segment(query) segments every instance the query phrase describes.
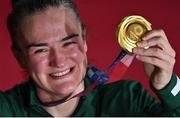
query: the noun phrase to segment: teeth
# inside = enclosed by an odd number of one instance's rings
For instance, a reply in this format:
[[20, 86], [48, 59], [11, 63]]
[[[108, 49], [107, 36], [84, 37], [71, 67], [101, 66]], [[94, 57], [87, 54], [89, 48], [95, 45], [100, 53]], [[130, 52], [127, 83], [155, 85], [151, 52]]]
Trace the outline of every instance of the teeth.
[[51, 76], [58, 77], [60, 77], [70, 72], [70, 69], [60, 72], [54, 73], [52, 73]]

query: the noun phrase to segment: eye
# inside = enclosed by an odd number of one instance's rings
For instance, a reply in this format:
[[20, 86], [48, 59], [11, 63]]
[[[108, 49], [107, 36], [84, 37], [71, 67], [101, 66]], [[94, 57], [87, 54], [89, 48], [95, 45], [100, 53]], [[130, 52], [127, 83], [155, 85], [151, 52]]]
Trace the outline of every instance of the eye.
[[38, 49], [34, 51], [34, 54], [44, 53], [48, 51], [48, 49]]
[[63, 46], [66, 47], [77, 43], [78, 42], [72, 41], [70, 42], [65, 42]]

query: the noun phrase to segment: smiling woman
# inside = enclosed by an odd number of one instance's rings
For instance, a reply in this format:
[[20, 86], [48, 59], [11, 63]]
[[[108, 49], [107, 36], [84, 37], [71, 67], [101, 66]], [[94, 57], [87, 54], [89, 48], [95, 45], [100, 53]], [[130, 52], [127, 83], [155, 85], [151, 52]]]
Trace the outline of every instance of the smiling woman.
[[[136, 14], [141, 15], [148, 19], [152, 24], [153, 27], [162, 27], [166, 32], [169, 38], [172, 45], [176, 51], [177, 54], [175, 59], [179, 60], [179, 56], [178, 45], [179, 40], [177, 39], [180, 25], [176, 23], [180, 20], [179, 15], [173, 14], [180, 9], [178, 6], [180, 4], [179, 1], [175, 1], [171, 2], [161, 0], [157, 1], [154, 1], [157, 4], [153, 4], [153, 1], [140, 2], [131, 1], [127, 0], [122, 2], [117, 0], [113, 0], [113, 2], [108, 2], [101, 0], [96, 1], [96, 4], [92, 1], [75, 0], [81, 15], [86, 24], [87, 28], [88, 36], [87, 35], [88, 41], [88, 54], [89, 62], [97, 66], [98, 68], [103, 69], [107, 67], [118, 53], [120, 49], [116, 40], [115, 33], [117, 25], [122, 18], [128, 15], [132, 15]], [[0, 43], [0, 70], [1, 78], [7, 78], [5, 79], [0, 79], [0, 86], [1, 90], [5, 90], [24, 80], [24, 76], [22, 76], [22, 71], [17, 64], [11, 52], [10, 48], [10, 43], [6, 26], [6, 17], [10, 10], [10, 0], [5, 0], [0, 5], [0, 25], [1, 23], [0, 34], [1, 36], [0, 41], [4, 43]], [[130, 78], [138, 80], [148, 89], [148, 81], [145, 74], [138, 74], [143, 72], [143, 67], [137, 66], [142, 64], [135, 60], [131, 67], [125, 76], [125, 78]], [[174, 71], [179, 74], [178, 70], [180, 69], [180, 62], [176, 62]], [[111, 14], [108, 18], [107, 14]], [[103, 63], [100, 62], [103, 58]], [[138, 73], [134, 70], [139, 70]], [[11, 69], [10, 67], [6, 65], [11, 65]], [[161, 22], [163, 17], [163, 23]], [[117, 12], [118, 11], [124, 11], [122, 12]], [[151, 9], [153, 5], [153, 10]], [[168, 13], [168, 18], [166, 17]], [[171, 21], [173, 18], [173, 22]], [[98, 35], [96, 34], [98, 31]]]
[[[178, 5], [180, 4], [179, 1], [168, 2], [168, 1], [165, 2], [161, 0], [154, 3], [157, 3], [152, 5], [153, 2], [149, 1], [143, 2], [127, 1], [121, 2], [117, 0], [112, 0], [114, 1], [110, 3], [105, 1], [100, 0], [96, 1], [95, 5], [93, 1], [87, 1], [75, 0], [81, 15], [86, 24], [87, 28], [88, 36], [87, 35], [88, 41], [88, 49], [89, 47], [88, 54], [89, 62], [97, 66], [98, 68], [103, 69], [107, 67], [118, 53], [120, 49], [116, 40], [115, 31], [120, 20], [125, 16], [129, 15], [138, 14], [146, 17], [151, 22], [153, 27], [163, 27], [167, 33], [171, 43], [176, 51], [177, 54], [175, 59], [179, 60], [179, 54], [178, 47], [179, 41], [177, 38], [180, 25], [176, 23], [180, 20], [179, 16], [175, 14], [179, 9]], [[1, 78], [7, 78], [5, 79], [0, 79], [0, 86], [1, 90], [5, 90], [24, 80], [24, 75], [12, 55], [10, 48], [10, 43], [6, 26], [6, 17], [10, 10], [10, 0], [6, 0], [8, 1], [3, 1], [0, 5], [0, 18], [1, 16], [0, 23], [1, 24], [0, 33], [1, 36], [0, 41], [4, 43], [0, 43], [0, 68]], [[131, 67], [125, 76], [126, 78], [130, 78], [138, 80], [147, 88], [148, 86], [148, 82], [145, 75], [139, 73], [143, 73], [143, 68], [138, 66], [142, 64], [135, 60]], [[178, 71], [180, 66], [178, 66], [180, 62], [176, 62], [174, 71], [178, 74], [180, 73]], [[111, 17], [107, 17], [107, 13], [111, 14]], [[162, 25], [162, 18], [165, 18]], [[10, 68], [6, 65], [11, 65], [12, 67]], [[117, 13], [117, 11], [123, 11], [122, 13], [120, 12]], [[138, 74], [135, 70], [139, 70]], [[166, 18], [168, 13], [169, 18]], [[103, 63], [100, 62], [103, 58]], [[96, 48], [93, 47], [98, 47], [98, 51]], [[151, 7], [153, 6], [153, 12]], [[97, 14], [91, 14], [95, 12]], [[171, 21], [172, 18], [174, 22]], [[95, 34], [98, 32], [98, 35]], [[88, 10], [91, 9], [91, 11]], [[103, 46], [102, 44], [103, 41]]]
[[[25, 58], [18, 61], [30, 75], [33, 80], [35, 81], [38, 86], [37, 90], [39, 98], [43, 101], [47, 102], [48, 101], [54, 101], [62, 98], [70, 94], [75, 94], [74, 91], [79, 92], [83, 89], [82, 83], [82, 79], [85, 76], [87, 63], [86, 54], [87, 49], [85, 40], [83, 40], [81, 27], [80, 23], [72, 13], [72, 10], [62, 6], [57, 8], [55, 7], [49, 7], [48, 10], [41, 11], [36, 14], [24, 17], [24, 20], [22, 20], [22, 24], [20, 28], [22, 32], [22, 37], [18, 37], [22, 42], [17, 41], [17, 43], [20, 47], [21, 52], [16, 52], [17, 57], [24, 55]], [[61, 97], [56, 96], [59, 93]], [[52, 92], [55, 96], [53, 99]], [[50, 96], [47, 94], [50, 93]], [[28, 49], [25, 47], [29, 47]]]
[[[132, 49], [133, 53], [137, 55], [137, 59], [145, 63], [145, 71], [151, 82], [151, 87], [163, 103], [160, 103], [153, 97], [137, 82], [129, 80], [120, 80], [116, 82], [101, 86], [97, 86], [91, 91], [81, 97], [77, 96], [69, 100], [73, 96], [86, 89], [93, 83], [93, 77], [103, 73], [90, 65], [88, 66], [90, 62], [100, 68], [103, 68], [110, 63], [111, 59], [116, 56], [120, 49], [115, 47], [118, 45], [116, 41], [110, 39], [115, 39], [114, 34], [116, 25], [119, 21], [119, 16], [114, 17], [113, 11], [118, 9], [123, 11], [124, 8], [119, 7], [119, 1], [115, 0], [111, 3], [99, 0], [95, 4], [91, 1], [75, 1], [79, 7], [78, 7], [85, 22], [91, 19], [95, 22], [96, 26], [90, 20], [87, 24], [87, 28], [85, 28], [73, 2], [70, 0], [12, 0], [17, 3], [13, 3], [13, 8], [7, 19], [8, 29], [11, 37], [13, 54], [22, 68], [27, 72], [27, 81], [18, 85], [8, 91], [0, 92], [0, 116], [95, 116], [180, 116], [179, 88], [175, 95], [173, 91], [176, 87], [179, 79], [173, 72], [173, 69], [175, 61], [175, 51], [171, 46], [166, 35], [163, 30], [154, 30], [149, 32], [143, 37], [141, 42], [138, 42], [139, 47]], [[145, 80], [145, 79], [142, 75], [139, 66], [133, 67], [128, 74], [134, 78], [138, 77]], [[48, 106], [43, 103], [52, 103], [65, 99], [67, 101]], [[90, 42], [89, 46], [90, 52], [88, 52], [90, 58], [88, 62], [87, 57], [87, 41]], [[91, 55], [96, 57], [101, 61], [96, 63], [92, 60]], [[141, 44], [149, 47], [148, 49], [140, 48]], [[112, 12], [112, 17], [107, 17], [107, 13]], [[102, 53], [97, 52], [105, 46], [106, 46]], [[97, 17], [91, 17], [100, 11], [101, 11]], [[90, 6], [84, 11], [83, 5]], [[102, 20], [102, 19], [103, 13], [107, 19]], [[88, 29], [88, 37], [86, 37], [86, 29]], [[136, 13], [143, 13], [136, 9]], [[148, 79], [147, 78], [145, 84], [149, 84]], [[112, 24], [105, 23], [109, 20]], [[95, 42], [92, 47], [91, 41]], [[95, 9], [93, 5], [98, 5]], [[95, 12], [88, 10], [90, 9], [94, 10]], [[109, 33], [105, 33], [107, 29]], [[102, 8], [98, 9], [100, 5]], [[106, 11], [108, 6], [110, 8]], [[103, 29], [102, 32], [99, 28]], [[97, 35], [97, 37], [92, 36]], [[127, 56], [132, 57], [132, 55]], [[110, 60], [108, 64], [108, 59]]]

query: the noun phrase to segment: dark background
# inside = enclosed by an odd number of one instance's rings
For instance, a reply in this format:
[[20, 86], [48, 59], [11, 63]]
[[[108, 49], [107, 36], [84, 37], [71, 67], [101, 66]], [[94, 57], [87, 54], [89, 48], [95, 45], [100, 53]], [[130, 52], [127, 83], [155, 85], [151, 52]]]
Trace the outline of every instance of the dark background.
[[[178, 61], [180, 57], [180, 49], [179, 51], [180, 43], [180, 35], [179, 37], [180, 31], [180, 16], [178, 12], [180, 11], [180, 0], [74, 0], [77, 4], [79, 10], [83, 20], [86, 26], [88, 35], [87, 37], [88, 45], [88, 53], [89, 63], [93, 64], [98, 68], [102, 70], [106, 68], [113, 60], [117, 55], [121, 49], [118, 44], [117, 39], [115, 34], [117, 27], [118, 23], [126, 16], [133, 15], [141, 15], [146, 18], [150, 23], [151, 21], [153, 29], [164, 29], [170, 42], [172, 46], [176, 51], [176, 63], [174, 71], [178, 76], [180, 74], [179, 69], [180, 61]], [[16, 61], [11, 52], [10, 46], [11, 46], [9, 35], [7, 31], [6, 24], [6, 18], [8, 13], [10, 12], [11, 8], [10, 0], [2, 0], [0, 6], [0, 90], [6, 90], [12, 87], [16, 84], [21, 82], [26, 79], [24, 77], [23, 71], [18, 65]], [[142, 62], [135, 60], [130, 67], [123, 79], [132, 79], [140, 81], [147, 89], [149, 84], [148, 79], [144, 73], [143, 66]]]

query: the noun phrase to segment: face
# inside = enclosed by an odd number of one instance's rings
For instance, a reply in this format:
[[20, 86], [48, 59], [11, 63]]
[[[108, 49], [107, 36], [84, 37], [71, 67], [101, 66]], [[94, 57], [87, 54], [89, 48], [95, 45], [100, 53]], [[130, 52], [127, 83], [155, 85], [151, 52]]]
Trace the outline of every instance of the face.
[[71, 93], [76, 90], [82, 81], [86, 73], [87, 59], [86, 55], [87, 49], [86, 43], [82, 36], [82, 32], [79, 21], [76, 18], [71, 10], [67, 8], [62, 7], [56, 8], [58, 7], [51, 7], [46, 10], [42, 12], [39, 12], [30, 16], [25, 17], [23, 21], [21, 26], [23, 37], [20, 46], [24, 52], [26, 62], [26, 66], [25, 66], [31, 77], [35, 82], [37, 87], [38, 94], [48, 95], [47, 94], [63, 95], [67, 95]]

